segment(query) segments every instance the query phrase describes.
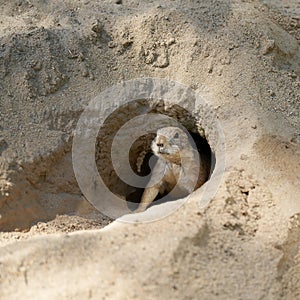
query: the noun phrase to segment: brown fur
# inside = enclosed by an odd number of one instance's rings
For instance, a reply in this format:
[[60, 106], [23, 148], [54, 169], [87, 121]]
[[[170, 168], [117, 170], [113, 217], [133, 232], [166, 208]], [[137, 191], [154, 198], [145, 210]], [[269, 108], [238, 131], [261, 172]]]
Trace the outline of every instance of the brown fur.
[[[159, 158], [153, 170], [151, 178], [142, 196], [141, 202], [138, 208], [135, 212], [140, 212], [145, 210], [154, 200], [158, 194], [168, 193], [171, 192], [177, 196], [185, 196], [202, 185], [207, 180], [208, 174], [208, 165], [203, 161], [201, 161], [200, 169], [198, 164], [200, 162], [196, 157], [200, 154], [191, 145], [187, 135], [184, 131], [177, 127], [165, 127], [157, 131], [157, 135], [151, 146], [153, 153]], [[177, 190], [173, 190], [179, 179], [181, 171], [184, 175], [181, 185], [177, 186]], [[196, 185], [192, 183], [191, 177], [196, 175], [198, 179]], [[160, 181], [156, 182], [160, 177]]]

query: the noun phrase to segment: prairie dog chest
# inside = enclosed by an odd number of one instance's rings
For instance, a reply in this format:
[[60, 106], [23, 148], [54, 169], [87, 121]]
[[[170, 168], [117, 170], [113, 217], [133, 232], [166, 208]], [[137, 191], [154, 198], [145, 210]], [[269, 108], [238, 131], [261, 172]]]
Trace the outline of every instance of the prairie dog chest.
[[165, 172], [164, 175], [163, 180], [169, 184], [169, 185], [174, 186], [175, 186], [180, 176], [181, 168], [182, 170], [181, 166], [170, 162], [166, 162]]

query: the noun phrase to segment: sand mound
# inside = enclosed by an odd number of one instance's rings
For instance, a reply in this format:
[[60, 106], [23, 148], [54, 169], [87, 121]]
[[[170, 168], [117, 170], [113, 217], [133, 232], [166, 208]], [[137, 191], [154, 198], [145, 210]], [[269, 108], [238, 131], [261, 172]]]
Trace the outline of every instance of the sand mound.
[[[300, 7], [298, 1], [236, 1], [137, 1], [133, 0], [113, 1], [48, 1], [0, 1], [0, 259], [0, 279], [1, 299], [53, 298], [68, 299], [167, 299], [297, 299], [300, 294], [299, 228], [300, 120]], [[185, 205], [164, 219], [146, 224], [130, 224], [112, 220], [94, 209], [82, 194], [75, 178], [72, 163], [72, 140], [78, 119], [89, 101], [109, 87], [132, 79], [147, 77], [165, 78], [183, 83], [202, 94], [220, 122], [225, 136], [226, 168], [214, 198], [206, 208], [199, 208], [199, 202], [204, 189], [196, 191]], [[126, 198], [131, 190], [120, 183], [106, 164], [109, 152], [106, 148], [114, 132], [113, 126], [119, 126], [129, 117], [144, 110], [164, 113], [180, 119], [182, 111], [156, 102], [156, 106], [141, 105], [139, 109], [121, 109], [98, 134], [96, 161], [99, 171], [104, 173], [112, 189]], [[215, 151], [213, 136], [214, 130], [205, 114], [192, 106], [192, 115], [183, 115], [183, 123], [190, 131], [202, 136]], [[133, 149], [132, 164], [137, 166], [138, 154], [151, 139], [147, 137]]]

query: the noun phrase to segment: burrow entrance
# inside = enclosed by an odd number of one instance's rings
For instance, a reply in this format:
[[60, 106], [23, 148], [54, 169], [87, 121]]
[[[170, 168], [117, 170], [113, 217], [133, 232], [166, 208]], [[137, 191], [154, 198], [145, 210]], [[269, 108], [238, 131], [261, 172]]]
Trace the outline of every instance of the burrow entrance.
[[[96, 144], [96, 152], [95, 156], [97, 168], [102, 179], [111, 192], [128, 202], [128, 206], [132, 209], [129, 202], [139, 203], [144, 190], [143, 188], [138, 188], [127, 184], [121, 180], [114, 169], [111, 159], [111, 149], [113, 141], [119, 129], [126, 123], [135, 117], [145, 114], [153, 113], [166, 115], [174, 119], [187, 129], [192, 137], [199, 152], [202, 161], [204, 160], [208, 168], [207, 181], [215, 168], [215, 155], [208, 142], [207, 135], [203, 126], [197, 116], [192, 114], [180, 106], [176, 105], [171, 105], [161, 100], [138, 100], [124, 105], [115, 110], [106, 120], [99, 131]], [[129, 158], [129, 162], [132, 169], [137, 175], [142, 176], [148, 175], [151, 170], [149, 166], [149, 161], [153, 154], [151, 150], [151, 143], [155, 137], [154, 133], [141, 136], [135, 140], [130, 149]], [[164, 195], [159, 195], [156, 200], [160, 199]], [[136, 128], [132, 128], [132, 131], [139, 130]], [[128, 139], [132, 135], [128, 132]], [[154, 200], [153, 205], [156, 205]], [[122, 147], [122, 145], [117, 146]]]
[[[23, 166], [23, 171], [15, 182], [24, 182], [22, 178], [31, 178], [31, 182], [35, 182], [35, 188], [30, 184], [22, 186], [23, 192], [20, 206], [19, 195], [19, 188], [12, 192], [9, 199], [10, 206], [2, 206], [1, 228], [4, 231], [19, 230], [30, 230], [28, 235], [44, 232], [46, 227], [49, 232], [58, 232], [62, 230], [62, 226], [71, 231], [88, 228], [101, 228], [112, 220], [94, 209], [90, 203], [82, 196], [73, 173], [72, 159], [69, 144], [64, 147], [50, 156], [32, 164]], [[215, 129], [211, 111], [204, 106], [200, 114], [199, 110], [194, 114], [177, 105], [170, 105], [162, 101], [146, 100], [139, 100], [120, 107], [111, 114], [105, 121], [99, 132], [96, 143], [96, 163], [100, 174], [107, 187], [115, 194], [124, 200], [139, 203], [144, 189], [131, 186], [123, 182], [115, 172], [111, 160], [111, 146], [115, 135], [122, 126], [134, 117], [151, 113], [166, 115], [176, 120], [189, 131], [202, 155], [209, 165], [211, 175], [215, 168], [215, 152], [217, 148], [218, 134], [214, 131]], [[152, 153], [149, 147], [156, 134], [148, 134], [140, 137], [134, 142], [130, 150], [129, 159], [131, 168], [137, 175], [144, 176], [150, 173], [149, 162]], [[46, 222], [52, 220], [51, 223], [37, 224], [39, 222]], [[61, 217], [54, 218], [58, 215], [69, 215]]]

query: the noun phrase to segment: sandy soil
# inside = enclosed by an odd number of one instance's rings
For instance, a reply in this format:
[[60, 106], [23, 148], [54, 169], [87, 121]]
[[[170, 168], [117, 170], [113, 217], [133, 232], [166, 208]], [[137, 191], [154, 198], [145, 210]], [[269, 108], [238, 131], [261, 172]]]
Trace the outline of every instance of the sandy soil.
[[[298, 0], [280, 1], [237, 0], [173, 1], [104, 0], [64, 1], [0, 1], [0, 271], [0, 299], [296, 299], [300, 298], [300, 131], [300, 5]], [[216, 194], [207, 207], [200, 208], [199, 203], [205, 187], [193, 193], [186, 204], [168, 217], [152, 223], [132, 224], [108, 218], [96, 211], [82, 195], [73, 172], [71, 151], [73, 133], [80, 114], [92, 98], [105, 89], [123, 81], [142, 77], [158, 77], [178, 81], [206, 94], [209, 104], [217, 115], [224, 131], [226, 147], [226, 167]], [[97, 158], [98, 167], [106, 169], [107, 156]], [[104, 142], [110, 139], [109, 124], [102, 133]], [[152, 206], [149, 213], [159, 210], [159, 206]], [[120, 110], [120, 118], [130, 113]], [[214, 141], [207, 137], [214, 151]], [[204, 130], [210, 133], [209, 124]]]

